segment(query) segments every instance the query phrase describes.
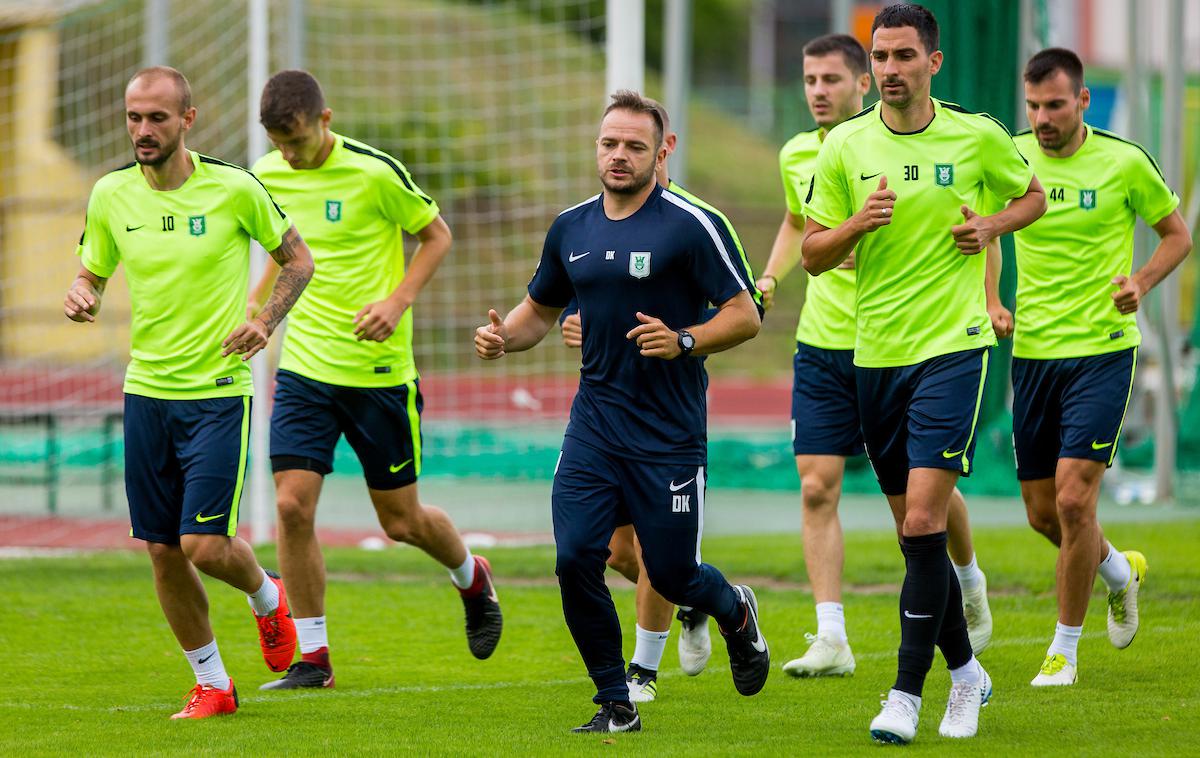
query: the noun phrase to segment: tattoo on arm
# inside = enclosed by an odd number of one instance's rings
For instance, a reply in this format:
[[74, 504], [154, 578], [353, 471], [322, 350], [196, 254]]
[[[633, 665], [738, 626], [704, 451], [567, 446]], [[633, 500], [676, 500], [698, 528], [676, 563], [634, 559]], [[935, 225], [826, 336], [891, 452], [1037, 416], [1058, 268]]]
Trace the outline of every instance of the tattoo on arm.
[[267, 326], [268, 331], [272, 333], [296, 302], [311, 278], [313, 272], [310, 255], [307, 251], [295, 228], [291, 227], [284, 236], [279, 247], [269, 253], [281, 267], [268, 300], [256, 316]]

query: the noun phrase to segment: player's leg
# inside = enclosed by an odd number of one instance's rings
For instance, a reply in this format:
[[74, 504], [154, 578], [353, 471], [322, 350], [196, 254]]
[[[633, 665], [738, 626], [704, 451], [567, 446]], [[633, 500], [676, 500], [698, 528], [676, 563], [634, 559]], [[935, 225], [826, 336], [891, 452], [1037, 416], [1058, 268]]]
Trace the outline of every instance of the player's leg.
[[325, 589], [325, 565], [315, 529], [316, 509], [324, 477], [333, 470], [334, 449], [342, 431], [335, 411], [335, 387], [286, 371], [278, 371], [271, 422], [271, 460], [275, 483], [277, 516], [277, 556], [297, 630], [300, 659], [291, 665], [282, 678], [263, 684], [261, 689], [332, 688], [335, 682], [330, 656], [324, 599]]
[[801, 483], [802, 531], [805, 564], [816, 607], [817, 633], [806, 635], [811, 645], [805, 654], [784, 664], [783, 671], [799, 677], [853, 675], [855, 663], [848, 641], [841, 592], [844, 552], [842, 531], [837, 509], [840, 498], [846, 458], [863, 453], [862, 431], [859, 422], [853, 350], [825, 350], [798, 342], [793, 361], [793, 386], [791, 416], [794, 455]]
[[[1080, 359], [1083, 369], [1076, 374], [1064, 397], [1063, 458], [1076, 458], [1101, 462], [1108, 468], [1113, 464], [1133, 387], [1137, 358], [1137, 347], [1125, 351]], [[1110, 642], [1119, 649], [1131, 645], [1139, 627], [1137, 599], [1148, 569], [1145, 555], [1135, 550], [1120, 552], [1100, 532], [1098, 574], [1107, 587], [1107, 629]]]
[[810, 647], [802, 657], [786, 662], [783, 669], [786, 673], [800, 677], [853, 675], [855, 663], [848, 641], [841, 592], [841, 584], [844, 559], [843, 535], [837, 508], [840, 497], [846, 457], [833, 455], [796, 455], [796, 462], [801, 481], [802, 517], [802, 535], [805, 564], [816, 607], [817, 633], [808, 635]]
[[635, 544], [635, 536], [632, 524], [625, 524], [616, 528], [609, 544], [609, 556], [607, 560], [607, 566], [616, 571], [633, 584], [637, 584], [640, 577], [640, 561]]
[[967, 622], [969, 638], [975, 655], [979, 655], [990, 643], [993, 623], [987, 596], [986, 577], [979, 568], [972, 538], [968, 511], [962, 494], [956, 487], [951, 494], [947, 519], [948, 550], [954, 571], [962, 592], [964, 616]]
[[641, 728], [640, 716], [629, 698], [622, 652], [620, 622], [604, 578], [609, 543], [623, 511], [619, 472], [616, 461], [597, 449], [568, 437], [564, 441], [554, 478], [552, 494], [552, 517], [556, 548], [556, 574], [559, 580], [564, 618], [596, 689], [594, 700], [600, 707], [590, 722], [576, 728], [576, 732], [611, 731], [635, 731]]
[[197, 569], [246, 593], [257, 626], [264, 660], [271, 671], [286, 671], [295, 653], [296, 633], [283, 585], [278, 576], [264, 571], [248, 544], [236, 535], [249, 448], [250, 397], [227, 397], [192, 401], [173, 401], [171, 405], [173, 440], [184, 476], [184, 495], [179, 529], [181, 549]]
[[1018, 478], [1029, 525], [1057, 547], [1062, 539], [1056, 504], [1055, 474], [1061, 446], [1061, 428], [1062, 418], [1061, 395], [1063, 389], [1061, 361], [1014, 358], [1012, 362], [1013, 404], [1013, 436]]
[[742, 695], [755, 695], [766, 682], [770, 661], [767, 644], [759, 628], [757, 599], [749, 587], [731, 585], [716, 567], [700, 562], [705, 490], [705, 467], [622, 460], [622, 487], [635, 530], [646, 549], [641, 552], [651, 585], [669, 601], [700, 611], [716, 619], [727, 644], [735, 686]]
[[[641, 547], [634, 534], [633, 539], [634, 555], [638, 570], [636, 582], [636, 610], [637, 620], [634, 652], [630, 659], [626, 675], [631, 701], [636, 702], [648, 702], [656, 699], [658, 692], [657, 674], [665, 651], [675, 607], [672, 603], [661, 596], [651, 585], [641, 559]], [[617, 534], [609, 545], [617, 541]]]
[[1062, 538], [1056, 573], [1059, 613], [1055, 635], [1039, 674], [1031, 682], [1036, 686], [1073, 684], [1077, 677], [1077, 648], [1095, 576], [1098, 569], [1109, 590], [1109, 637], [1116, 647], [1128, 646], [1138, 628], [1137, 595], [1146, 570], [1145, 557], [1135, 551], [1121, 554], [1104, 538], [1096, 513], [1103, 473], [1113, 460], [1134, 375], [1136, 351], [1128, 351], [1057, 362], [1063, 375], [1061, 449], [1055, 476], [1055, 503]]
[[207, 596], [194, 567], [188, 561], [178, 542], [184, 489], [184, 477], [172, 441], [167, 401], [126, 394], [124, 415], [125, 473], [132, 536], [145, 541], [152, 566], [156, 593], [162, 610], [194, 673], [196, 682], [185, 707], [173, 718], [197, 718], [234, 712], [237, 708], [236, 692], [222, 662], [209, 620]]
[[418, 381], [387, 388], [337, 388], [336, 408], [345, 436], [359, 458], [380, 525], [392, 540], [416, 546], [446, 568], [464, 603], [468, 647], [476, 658], [485, 659], [493, 653], [501, 638], [503, 619], [489, 564], [484, 557], [472, 555], [449, 516], [440, 508], [423, 504], [418, 497], [417, 483], [422, 467], [420, 416], [424, 405]]

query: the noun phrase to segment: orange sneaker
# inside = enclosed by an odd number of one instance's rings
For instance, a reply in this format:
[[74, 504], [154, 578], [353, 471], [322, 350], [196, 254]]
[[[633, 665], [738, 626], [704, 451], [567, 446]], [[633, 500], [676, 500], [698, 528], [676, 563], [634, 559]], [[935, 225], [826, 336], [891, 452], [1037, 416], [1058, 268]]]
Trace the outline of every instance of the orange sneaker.
[[277, 586], [279, 594], [279, 605], [274, 611], [266, 616], [254, 615], [258, 628], [262, 653], [267, 666], [272, 672], [281, 672], [286, 670], [292, 662], [297, 646], [297, 634], [287, 601], [285, 589], [281, 579], [278, 574], [268, 570], [267, 575]]
[[231, 679], [227, 690], [223, 690], [207, 685], [196, 684], [186, 697], [187, 701], [182, 710], [172, 715], [170, 719], [197, 719], [215, 716], [231, 714], [237, 711], [239, 703], [235, 686]]

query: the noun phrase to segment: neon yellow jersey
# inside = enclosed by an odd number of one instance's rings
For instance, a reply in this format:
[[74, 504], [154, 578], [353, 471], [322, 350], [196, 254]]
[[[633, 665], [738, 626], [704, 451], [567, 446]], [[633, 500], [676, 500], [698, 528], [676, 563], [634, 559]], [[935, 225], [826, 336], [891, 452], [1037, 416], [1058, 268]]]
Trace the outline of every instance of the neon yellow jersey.
[[756, 304], [760, 305], [761, 314], [761, 293], [754, 284], [755, 278], [750, 264], [745, 254], [743, 246], [737, 233], [729, 219], [718, 209], [692, 194], [672, 180], [668, 185], [668, 189], [720, 220], [725, 230], [739, 253], [739, 262], [745, 273], [748, 284], [748, 290]]
[[986, 254], [962, 255], [956, 247], [950, 229], [962, 222], [961, 204], [981, 212], [994, 202], [987, 193], [1004, 202], [1024, 194], [1034, 175], [1002, 124], [986, 114], [977, 114], [935, 99], [933, 120], [919, 133], [895, 134], [882, 120], [879, 102], [831, 130], [820, 148], [817, 169], [804, 206], [809, 217], [826, 227], [834, 228], [859, 211], [884, 174], [897, 197], [892, 223], [864, 236], [856, 248], [856, 366], [887, 367], [911, 365], [942, 355], [996, 344], [986, 307], [985, 280]]
[[222, 358], [222, 340], [245, 320], [249, 272], [249, 242], [252, 237], [270, 251], [278, 248], [290, 222], [260, 182], [245, 169], [189, 151], [195, 170], [175, 191], [152, 190], [138, 165], [132, 163], [101, 178], [92, 189], [84, 231], [77, 252], [85, 269], [108, 279], [123, 262], [131, 300], [131, 358], [123, 385], [126, 393], [161, 399], [200, 399], [253, 394], [250, 367], [236, 353]]
[[[805, 299], [796, 333], [796, 341], [824, 349], [837, 350], [853, 349], [855, 345], [855, 313], [856, 273], [851, 263], [813, 277], [808, 275]], [[797, 134], [783, 146], [779, 156], [787, 207], [792, 214], [801, 217], [805, 215], [803, 201], [815, 170], [821, 142], [820, 129]]]
[[364, 144], [335, 134], [335, 143], [327, 160], [317, 169], [293, 170], [276, 150], [257, 161], [253, 169], [294, 222], [312, 251], [317, 272], [289, 315], [280, 367], [323, 383], [352, 387], [393, 387], [418, 378], [412, 350], [412, 308], [405, 312], [391, 337], [384, 342], [358, 341], [354, 333], [354, 317], [364, 306], [389, 296], [404, 278], [405, 266], [402, 232], [418, 233], [439, 215], [439, 207], [413, 181], [405, 166], [390, 156]]
[[1085, 125], [1087, 132], [1083, 144], [1071, 157], [1048, 157], [1040, 148], [1035, 134], [1024, 132], [1014, 139], [1032, 165], [1047, 194], [1048, 210], [1039, 220], [1015, 234], [1018, 277], [1014, 357], [1048, 359], [1083, 357], [1122, 350], [1141, 344], [1135, 314], [1122, 315], [1113, 304], [1111, 279], [1117, 275], [1130, 275], [1133, 261], [1133, 236], [1138, 215], [1152, 225], [1176, 210], [1180, 201], [1166, 183], [1155, 161], [1144, 149], [1113, 134]]

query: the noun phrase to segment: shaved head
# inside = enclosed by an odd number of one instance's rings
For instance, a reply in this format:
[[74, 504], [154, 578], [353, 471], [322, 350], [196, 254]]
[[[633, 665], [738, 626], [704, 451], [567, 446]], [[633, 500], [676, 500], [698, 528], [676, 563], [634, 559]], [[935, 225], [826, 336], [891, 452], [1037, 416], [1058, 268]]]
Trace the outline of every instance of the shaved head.
[[184, 113], [191, 107], [192, 99], [190, 84], [184, 75], [176, 69], [166, 66], [154, 66], [139, 70], [129, 81], [126, 91], [128, 92], [136, 87], [140, 88], [150, 86], [163, 80], [169, 81], [173, 86], [177, 95], [178, 113]]

